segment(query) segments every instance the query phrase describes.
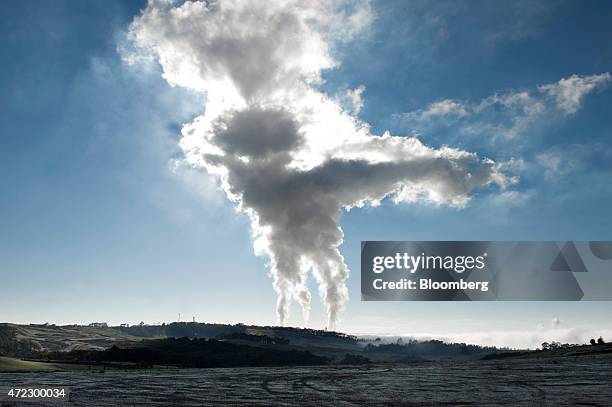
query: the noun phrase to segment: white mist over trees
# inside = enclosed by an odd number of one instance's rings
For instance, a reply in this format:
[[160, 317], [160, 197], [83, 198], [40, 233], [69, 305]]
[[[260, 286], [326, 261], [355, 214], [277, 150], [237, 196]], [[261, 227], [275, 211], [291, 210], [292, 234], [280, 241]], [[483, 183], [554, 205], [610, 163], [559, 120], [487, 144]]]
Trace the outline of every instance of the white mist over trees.
[[174, 2], [155, 0], [130, 25], [129, 37], [134, 47], [123, 55], [127, 62], [153, 57], [162, 66], [164, 79], [170, 84], [201, 92], [207, 96], [203, 114], [184, 126], [180, 143], [188, 163], [217, 177], [220, 186], [239, 209], [250, 216], [256, 252], [267, 254], [274, 288], [278, 295], [277, 311], [280, 324], [286, 322], [293, 299], [299, 303], [307, 321], [312, 297], [306, 285], [307, 272], [313, 273], [328, 314], [328, 326], [333, 329], [348, 299], [346, 283], [349, 271], [338, 248], [344, 238], [338, 222], [343, 209], [377, 204], [388, 196], [398, 203], [422, 200], [436, 204], [465, 205], [472, 189], [494, 184], [504, 187], [512, 181], [501, 173], [499, 164], [470, 152], [446, 147], [436, 149], [426, 146], [414, 137], [371, 134], [369, 126], [342, 109], [337, 99], [321, 92], [316, 86], [321, 83], [321, 72], [339, 64], [332, 56], [334, 45], [358, 36], [371, 23], [372, 13], [367, 2], [315, 1], [292, 1]]

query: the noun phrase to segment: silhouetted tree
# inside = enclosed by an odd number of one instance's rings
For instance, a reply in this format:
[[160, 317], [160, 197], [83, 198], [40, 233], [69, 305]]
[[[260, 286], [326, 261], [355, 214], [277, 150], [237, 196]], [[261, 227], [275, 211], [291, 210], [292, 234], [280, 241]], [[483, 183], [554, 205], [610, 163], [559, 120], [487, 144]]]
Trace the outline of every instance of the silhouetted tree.
[[601, 336], [600, 336], [597, 341], [598, 344], [605, 344], [605, 342]]
[[551, 345], [547, 342], [543, 342], [541, 345], [541, 347], [543, 351], [548, 350], [549, 350], [550, 346]]
[[594, 338], [591, 338], [590, 340], [590, 344], [592, 345], [596, 345], [596, 342]]

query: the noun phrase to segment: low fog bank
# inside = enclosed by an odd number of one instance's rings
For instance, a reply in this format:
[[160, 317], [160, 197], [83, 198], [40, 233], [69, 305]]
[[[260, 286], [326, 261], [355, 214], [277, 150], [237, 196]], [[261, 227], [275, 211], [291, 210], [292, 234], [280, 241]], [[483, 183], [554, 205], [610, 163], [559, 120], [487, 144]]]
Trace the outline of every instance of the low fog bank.
[[590, 327], [562, 328], [547, 329], [542, 327], [538, 327], [532, 331], [494, 331], [439, 334], [424, 333], [398, 334], [385, 333], [381, 334], [353, 333], [357, 337], [369, 340], [379, 338], [381, 343], [395, 343], [400, 339], [405, 342], [412, 340], [424, 341], [429, 340], [440, 340], [447, 343], [463, 343], [491, 347], [518, 349], [535, 349], [540, 347], [543, 342], [557, 341], [563, 343], [588, 344], [590, 339], [602, 337], [607, 342], [612, 342], [612, 329], [598, 329]]

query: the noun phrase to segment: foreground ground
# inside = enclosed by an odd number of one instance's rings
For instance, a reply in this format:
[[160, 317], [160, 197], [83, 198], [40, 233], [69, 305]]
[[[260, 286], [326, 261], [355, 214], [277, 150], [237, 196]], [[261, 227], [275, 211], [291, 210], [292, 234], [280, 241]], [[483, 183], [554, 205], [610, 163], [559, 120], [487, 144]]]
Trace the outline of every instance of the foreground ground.
[[[15, 386], [25, 387], [62, 385], [72, 387], [71, 405], [80, 406], [107, 405], [139, 405], [146, 406], [185, 405], [190, 406], [213, 405], [335, 405], [342, 406], [365, 405], [437, 405], [442, 404], [465, 405], [608, 405], [612, 402], [612, 356], [608, 355], [587, 356], [546, 359], [523, 359], [474, 362], [430, 362], [404, 365], [338, 366], [287, 368], [248, 368], [169, 370], [147, 370], [92, 372], [81, 371], [46, 373], [0, 373], [0, 388]], [[5, 403], [0, 405], [36, 405], [32, 403]]]

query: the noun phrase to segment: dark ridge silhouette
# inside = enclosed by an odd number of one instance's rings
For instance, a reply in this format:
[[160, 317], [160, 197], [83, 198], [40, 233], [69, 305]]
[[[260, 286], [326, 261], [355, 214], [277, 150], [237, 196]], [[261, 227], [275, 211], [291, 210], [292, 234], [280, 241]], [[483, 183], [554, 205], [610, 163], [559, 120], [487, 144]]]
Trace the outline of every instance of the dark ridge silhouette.
[[254, 342], [267, 345], [286, 345], [291, 342], [287, 339], [276, 336], [272, 337], [265, 335], [253, 335], [238, 332], [234, 333], [223, 334], [217, 335], [216, 339], [223, 340], [230, 340], [245, 341]]
[[547, 342], [542, 343], [542, 348], [531, 351], [519, 351], [497, 352], [486, 355], [481, 359], [486, 360], [514, 358], [547, 358], [585, 356], [612, 353], [612, 344], [605, 343], [602, 338], [602, 343], [598, 343], [592, 338], [589, 345], [585, 345], [562, 343], [554, 341], [549, 343]]
[[327, 364], [330, 360], [324, 357], [317, 356], [307, 351], [291, 350], [287, 351], [233, 344], [212, 339], [192, 339], [184, 337], [181, 338], [170, 338], [155, 340], [145, 340], [133, 347], [123, 348], [115, 346], [103, 351], [87, 351], [79, 350], [68, 352], [53, 352], [48, 354], [47, 358], [55, 362], [89, 363], [94, 362], [118, 362], [135, 364], [141, 367], [157, 365], [196, 368], [279, 366], [298, 366]]
[[439, 358], [469, 357], [475, 355], [483, 355], [500, 349], [493, 347], [485, 347], [460, 343], [448, 343], [438, 340], [419, 341], [415, 340], [401, 341], [401, 340], [396, 343], [388, 344], [368, 344], [364, 350], [365, 355], [388, 354], [395, 354], [404, 355], [401, 361], [407, 361], [411, 359], [417, 360], [427, 356]]
[[197, 337], [214, 338], [220, 335], [235, 334], [250, 334], [252, 330], [261, 331], [266, 331], [273, 335], [281, 337], [293, 336], [297, 335], [304, 336], [326, 338], [332, 338], [349, 342], [357, 342], [357, 337], [334, 331], [317, 330], [306, 328], [302, 328], [271, 326], [260, 326], [240, 324], [231, 325], [227, 324], [206, 323], [194, 322], [171, 322], [173, 323], [158, 325], [141, 325], [123, 326], [111, 327], [114, 329], [138, 337]]
[[[94, 324], [57, 326], [48, 324], [24, 325], [0, 324], [0, 353], [7, 356], [37, 360], [66, 360], [71, 358], [77, 361], [88, 358], [94, 361], [111, 355], [121, 361], [140, 356], [134, 363], [157, 363], [181, 366], [191, 366], [195, 364], [203, 366], [260, 366], [277, 364], [324, 363], [320, 360], [309, 358], [302, 354], [287, 354], [278, 352], [307, 352], [311, 355], [337, 363], [353, 364], [367, 360], [377, 363], [409, 363], [421, 361], [446, 359], [459, 360], [473, 360], [499, 349], [459, 343], [448, 343], [436, 340], [425, 341], [409, 340], [399, 340], [395, 343], [389, 344], [380, 339], [358, 338], [354, 336], [331, 331], [273, 326], [235, 325], [186, 322], [155, 325], [138, 324], [134, 326], [122, 325], [117, 327], [107, 326], [103, 321]], [[216, 361], [214, 352], [205, 351], [216, 346], [222, 351], [226, 345], [257, 348], [245, 356], [244, 363], [226, 356]], [[197, 342], [201, 347], [187, 346], [182, 351], [174, 354], [175, 349], [167, 342], [168, 347], [162, 349], [149, 341], [176, 338], [206, 339], [212, 342]], [[185, 354], [187, 350], [195, 352], [197, 361], [191, 362]], [[257, 360], [258, 355], [269, 355], [270, 363]], [[162, 351], [171, 353], [172, 357], [158, 356]], [[347, 354], [364, 358], [346, 358]], [[110, 351], [107, 355], [93, 351]]]

